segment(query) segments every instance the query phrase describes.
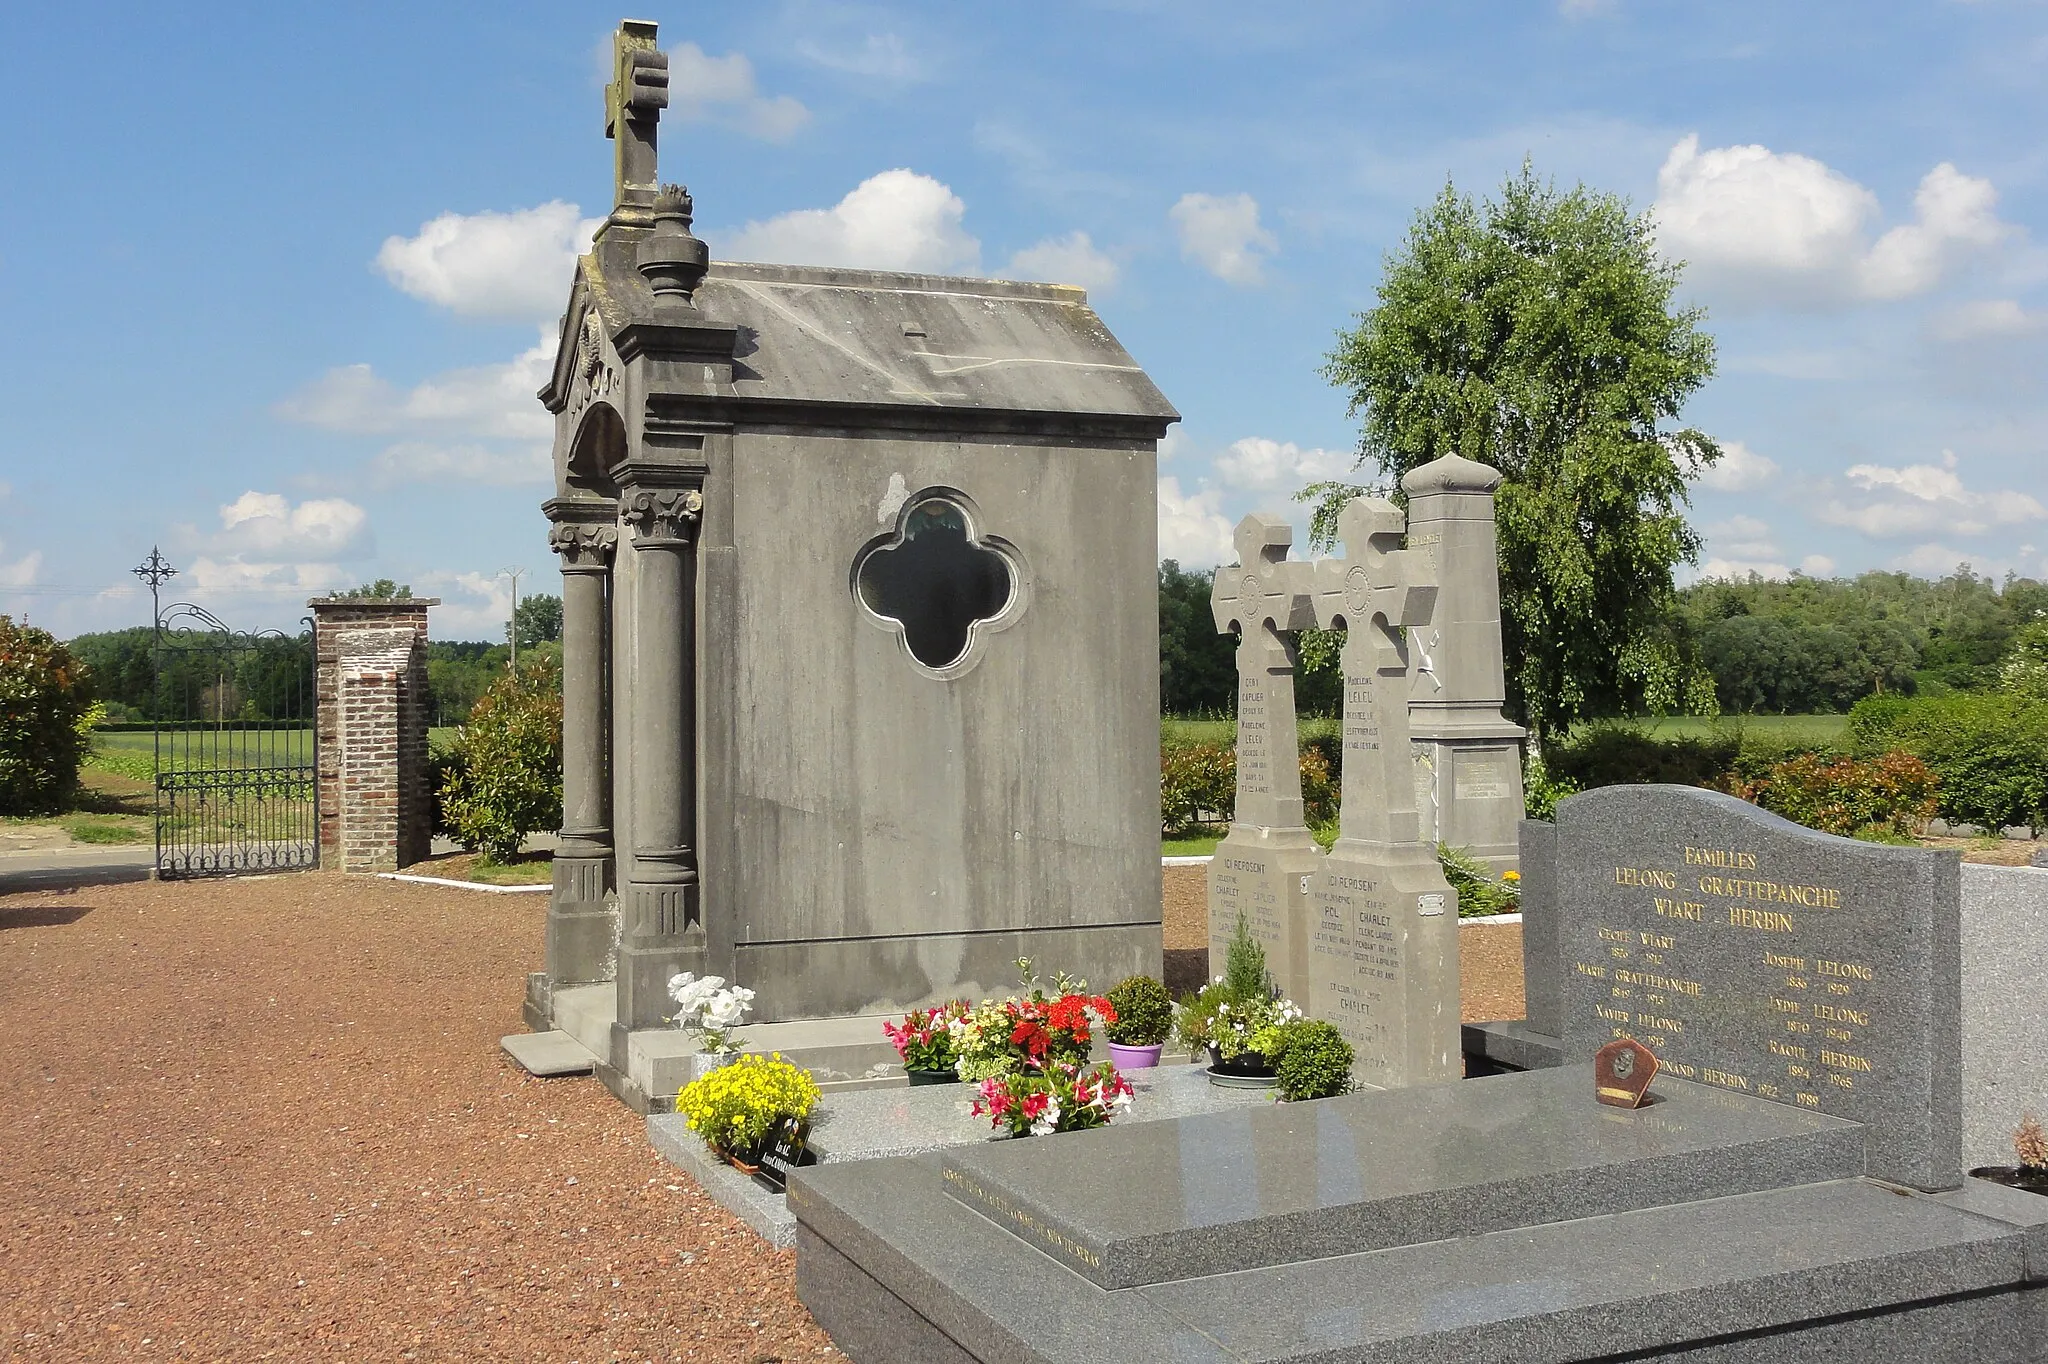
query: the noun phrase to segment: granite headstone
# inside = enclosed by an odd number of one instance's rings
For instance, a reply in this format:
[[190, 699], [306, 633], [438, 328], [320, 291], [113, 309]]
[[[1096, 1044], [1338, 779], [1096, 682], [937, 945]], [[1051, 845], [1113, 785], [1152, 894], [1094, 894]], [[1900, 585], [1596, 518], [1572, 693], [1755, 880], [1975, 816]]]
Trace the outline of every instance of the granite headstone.
[[1335, 1025], [1355, 1049], [1354, 1076], [1363, 1083], [1386, 1089], [1459, 1078], [1458, 901], [1421, 829], [1411, 776], [1409, 697], [1413, 630], [1430, 621], [1437, 594], [1427, 558], [1400, 547], [1406, 524], [1401, 509], [1382, 499], [1358, 498], [1346, 503], [1339, 514], [1339, 535], [1348, 556], [1316, 561], [1315, 619], [1319, 627], [1345, 630], [1341, 834], [1311, 882], [1314, 913], [1310, 947], [1309, 1013]]
[[1724, 794], [1681, 786], [1624, 786], [1584, 792], [1559, 804], [1554, 841], [1557, 942], [1563, 963], [1563, 1056], [1580, 1061], [1614, 1038], [1632, 1037], [1656, 1053], [1665, 1074], [1864, 1123], [1871, 1176], [1925, 1190], [1953, 1188], [1961, 1181], [1961, 1023], [1960, 861], [1955, 851], [1884, 846], [1818, 833]]

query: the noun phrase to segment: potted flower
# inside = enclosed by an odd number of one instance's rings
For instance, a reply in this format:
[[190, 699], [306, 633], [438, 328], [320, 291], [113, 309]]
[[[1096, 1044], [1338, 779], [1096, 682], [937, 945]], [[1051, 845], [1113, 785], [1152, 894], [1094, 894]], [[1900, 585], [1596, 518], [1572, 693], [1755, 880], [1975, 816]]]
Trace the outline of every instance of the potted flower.
[[1131, 1104], [1132, 1088], [1108, 1061], [1087, 1067], [1056, 1060], [1039, 1072], [1007, 1074], [982, 1081], [979, 1096], [971, 1105], [973, 1116], [988, 1117], [999, 1136], [1018, 1137], [1081, 1130], [1103, 1126]]
[[967, 1016], [972, 1008], [965, 1000], [908, 1011], [900, 1024], [884, 1021], [883, 1030], [903, 1061], [909, 1082], [912, 1086], [960, 1082], [956, 1069], [957, 1055], [952, 1023]]
[[809, 1072], [775, 1055], [747, 1054], [688, 1083], [678, 1093], [675, 1110], [686, 1116], [689, 1128], [698, 1134], [717, 1155], [750, 1174], [758, 1172], [760, 1152], [784, 1125], [805, 1123], [819, 1098], [819, 1089]]
[[1105, 997], [1115, 1013], [1115, 1020], [1106, 1026], [1111, 1060], [1120, 1070], [1156, 1068], [1173, 1021], [1171, 1001], [1162, 983], [1148, 976], [1134, 975], [1115, 985]]
[[1290, 1001], [1280, 998], [1267, 972], [1263, 947], [1251, 936], [1245, 918], [1240, 915], [1227, 950], [1226, 971], [1182, 1002], [1176, 1013], [1175, 1032], [1192, 1057], [1207, 1051], [1211, 1083], [1268, 1088], [1278, 1083], [1273, 1059], [1279, 1048], [1280, 1028], [1303, 1017], [1302, 1011]]
[[1971, 1175], [2048, 1197], [2048, 1133], [2034, 1113], [2026, 1113], [2014, 1135], [2014, 1145], [2018, 1165], [1982, 1167], [1971, 1170]]
[[1059, 974], [1050, 993], [1038, 984], [1027, 958], [1018, 963], [1028, 994], [1001, 1001], [986, 1001], [951, 1022], [958, 1073], [963, 1080], [978, 1081], [1009, 1074], [1038, 1073], [1056, 1061], [1082, 1066], [1088, 1061], [1095, 1027], [1114, 1024], [1117, 1012], [1105, 997], [1085, 994], [1086, 982]]
[[741, 1050], [737, 1031], [756, 994], [751, 989], [730, 985], [720, 975], [698, 977], [687, 971], [670, 977], [669, 992], [679, 1009], [672, 1020], [683, 1030], [697, 1034], [700, 1039], [701, 1055], [709, 1058], [712, 1065], [722, 1064]]

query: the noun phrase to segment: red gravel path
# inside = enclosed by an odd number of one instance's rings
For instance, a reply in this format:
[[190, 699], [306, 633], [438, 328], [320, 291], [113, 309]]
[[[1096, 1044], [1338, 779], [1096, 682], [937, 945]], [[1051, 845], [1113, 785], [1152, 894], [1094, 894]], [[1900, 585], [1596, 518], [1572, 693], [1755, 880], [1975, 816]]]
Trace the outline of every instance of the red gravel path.
[[638, 1120], [590, 1080], [528, 1080], [499, 1055], [497, 1037], [518, 1029], [522, 974], [539, 961], [544, 896], [494, 896], [323, 874], [203, 884], [142, 884], [0, 899], [0, 1359], [731, 1360], [805, 1360], [832, 1352], [792, 1293], [792, 1256], [771, 1250], [652, 1153]]

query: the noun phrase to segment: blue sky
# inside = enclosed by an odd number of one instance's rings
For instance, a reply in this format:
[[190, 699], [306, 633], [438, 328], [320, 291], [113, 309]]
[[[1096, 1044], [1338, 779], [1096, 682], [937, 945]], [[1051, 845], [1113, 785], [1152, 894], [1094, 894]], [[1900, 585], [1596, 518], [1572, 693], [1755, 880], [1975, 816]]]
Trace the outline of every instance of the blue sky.
[[[1541, 173], [1622, 193], [1651, 212], [1720, 343], [1720, 373], [1685, 415], [1729, 444], [1730, 460], [1694, 491], [1708, 571], [1851, 573], [1873, 567], [2047, 574], [2048, 124], [2048, 7], [2035, 2], [1657, 5], [1636, 0], [1447, 4], [1042, 3], [1032, 6], [775, 4], [648, 7], [672, 60], [674, 102], [662, 121], [662, 178], [688, 182], [715, 256], [1055, 278], [1089, 286], [1100, 313], [1183, 413], [1161, 464], [1161, 552], [1198, 565], [1226, 557], [1229, 525], [1253, 508], [1304, 516], [1290, 494], [1350, 465], [1357, 429], [1317, 370], [1336, 330], [1372, 301], [1383, 257], [1445, 178], [1484, 193], [1530, 155]], [[535, 400], [576, 249], [611, 195], [600, 95], [616, 8], [556, 2], [339, 7], [102, 5], [85, 24], [45, 7], [11, 11], [0, 51], [0, 364], [11, 379], [0, 415], [0, 609], [68, 634], [147, 620], [127, 570], [158, 543], [183, 572], [173, 587], [242, 626], [288, 624], [309, 594], [387, 575], [442, 597], [437, 636], [487, 637], [506, 611], [505, 567], [526, 568], [525, 590], [555, 587], [541, 516], [548, 423]]]

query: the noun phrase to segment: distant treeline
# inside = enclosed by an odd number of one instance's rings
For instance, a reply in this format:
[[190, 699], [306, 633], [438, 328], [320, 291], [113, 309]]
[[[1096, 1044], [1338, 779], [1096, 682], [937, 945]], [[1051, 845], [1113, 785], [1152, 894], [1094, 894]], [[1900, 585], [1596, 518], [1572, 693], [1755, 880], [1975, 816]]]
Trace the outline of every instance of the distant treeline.
[[[1721, 711], [1733, 714], [1843, 713], [1864, 696], [1929, 694], [1990, 688], [2018, 627], [2048, 616], [2048, 584], [2009, 575], [2002, 584], [1963, 568], [1935, 581], [1901, 573], [1869, 572], [1852, 579], [1708, 580], [1678, 593], [1672, 625], [1690, 656], [1712, 676]], [[1235, 704], [1234, 638], [1216, 632], [1209, 602], [1214, 572], [1183, 570], [1171, 559], [1160, 565], [1159, 592], [1162, 712], [1181, 715], [1230, 714]], [[1332, 714], [1341, 702], [1341, 682], [1334, 669], [1310, 667], [1297, 678], [1297, 702], [1304, 713]]]
[[[308, 637], [258, 637], [229, 651], [202, 639], [172, 637], [162, 652], [161, 687], [151, 661], [153, 633], [147, 626], [77, 636], [67, 646], [89, 670], [94, 697], [106, 705], [110, 720], [125, 721], [310, 720], [313, 699], [312, 654]], [[447, 727], [463, 723], [483, 691], [507, 669], [510, 650], [505, 643], [432, 641], [427, 644], [431, 724]]]

